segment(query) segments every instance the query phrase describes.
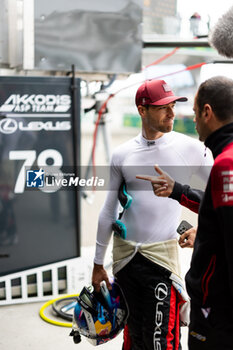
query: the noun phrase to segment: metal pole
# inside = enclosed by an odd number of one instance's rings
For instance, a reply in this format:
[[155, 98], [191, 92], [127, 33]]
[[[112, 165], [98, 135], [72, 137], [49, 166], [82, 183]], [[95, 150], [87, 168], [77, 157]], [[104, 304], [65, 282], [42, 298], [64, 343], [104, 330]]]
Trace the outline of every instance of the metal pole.
[[161, 48], [180, 47], [210, 47], [210, 45], [208, 41], [207, 40], [203, 40], [199, 39], [201, 40], [184, 40], [180, 41], [174, 40], [175, 41], [169, 40], [171, 41], [159, 40], [148, 40], [143, 42], [143, 47], [144, 49], [149, 48]]
[[[73, 153], [74, 171], [75, 177], [80, 176], [80, 166], [81, 162], [80, 151], [80, 143], [81, 145], [80, 139], [81, 135], [80, 134], [80, 114], [78, 108], [77, 102], [80, 101], [80, 91], [77, 86], [77, 81], [75, 78], [75, 65], [72, 65], [71, 89], [72, 107], [72, 111], [71, 115], [72, 125], [73, 147]], [[80, 191], [74, 188], [75, 204], [76, 231], [77, 243], [77, 255], [80, 256], [80, 246], [81, 242], [80, 238], [81, 224], [81, 211], [80, 204], [81, 206], [80, 195]]]

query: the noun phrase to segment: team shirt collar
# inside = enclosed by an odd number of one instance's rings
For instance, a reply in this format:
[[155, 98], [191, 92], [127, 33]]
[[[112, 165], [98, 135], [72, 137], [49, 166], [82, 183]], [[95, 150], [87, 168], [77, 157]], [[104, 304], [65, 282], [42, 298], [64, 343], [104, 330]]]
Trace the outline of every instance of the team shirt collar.
[[169, 139], [172, 134], [172, 132], [171, 132], [163, 134], [164, 135], [159, 138], [155, 140], [149, 140], [143, 137], [142, 133], [139, 134], [136, 138], [137, 142], [143, 145], [143, 146], [147, 146], [148, 148], [160, 145], [168, 142]]

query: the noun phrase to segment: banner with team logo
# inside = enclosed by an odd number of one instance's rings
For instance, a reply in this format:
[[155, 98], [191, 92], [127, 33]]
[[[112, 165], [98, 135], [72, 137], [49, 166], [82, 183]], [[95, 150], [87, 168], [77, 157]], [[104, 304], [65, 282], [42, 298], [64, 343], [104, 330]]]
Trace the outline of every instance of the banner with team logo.
[[[76, 173], [79, 164], [75, 164], [74, 149], [79, 153], [80, 138], [79, 131], [80, 123], [79, 119], [80, 113], [79, 79], [75, 79], [76, 83], [75, 97], [77, 106], [76, 120], [74, 117], [72, 100], [74, 96], [71, 89], [71, 77], [0, 77], [0, 274], [3, 275], [8, 273], [67, 259], [79, 256], [79, 204], [76, 191], [60, 191], [58, 186], [45, 191], [43, 185], [43, 178], [45, 170], [52, 177], [55, 168], [61, 179], [65, 167], [68, 167], [70, 172]], [[74, 140], [74, 119], [76, 127], [77, 140]]]

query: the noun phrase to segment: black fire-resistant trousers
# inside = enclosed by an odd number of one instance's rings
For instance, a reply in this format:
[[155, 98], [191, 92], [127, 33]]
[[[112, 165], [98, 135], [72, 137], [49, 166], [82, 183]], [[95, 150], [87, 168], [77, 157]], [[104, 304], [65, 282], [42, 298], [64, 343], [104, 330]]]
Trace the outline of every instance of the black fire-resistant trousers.
[[170, 272], [164, 268], [154, 263], [147, 259], [138, 252], [133, 259], [121, 270], [116, 274], [116, 278], [122, 289], [126, 298], [129, 308], [130, 314], [127, 323], [127, 332], [123, 347], [124, 350], [180, 350], [179, 313], [177, 303], [176, 292], [169, 278]]

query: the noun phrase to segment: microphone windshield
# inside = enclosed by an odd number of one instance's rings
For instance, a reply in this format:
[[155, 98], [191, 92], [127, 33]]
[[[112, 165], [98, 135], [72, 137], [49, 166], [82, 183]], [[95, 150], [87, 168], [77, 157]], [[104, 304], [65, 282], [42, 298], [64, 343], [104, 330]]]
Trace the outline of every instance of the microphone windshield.
[[209, 40], [210, 45], [214, 47], [218, 52], [221, 55], [225, 56], [229, 58], [233, 58], [233, 5], [217, 22], [212, 31], [212, 33], [210, 33]]

